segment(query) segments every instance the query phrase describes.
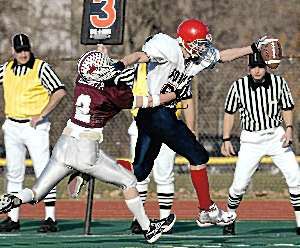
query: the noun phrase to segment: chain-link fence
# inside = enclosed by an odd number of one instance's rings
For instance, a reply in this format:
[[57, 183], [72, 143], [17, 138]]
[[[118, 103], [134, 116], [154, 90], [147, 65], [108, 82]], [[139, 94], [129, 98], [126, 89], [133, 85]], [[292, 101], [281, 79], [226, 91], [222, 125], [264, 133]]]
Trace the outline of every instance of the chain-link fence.
[[[196, 109], [197, 131], [200, 140], [210, 153], [211, 156], [220, 156], [220, 148], [223, 124], [223, 107], [226, 96], [231, 83], [247, 73], [247, 63], [246, 59], [240, 59], [231, 63], [219, 64], [216, 68], [211, 71], [205, 71], [195, 78], [193, 82], [194, 92], [194, 98]], [[76, 60], [49, 60], [49, 63], [53, 65], [59, 75], [66, 86], [68, 94], [51, 116], [52, 125], [51, 132], [51, 143], [53, 146], [61, 133], [70, 115], [73, 90], [73, 83], [76, 73]], [[129, 157], [129, 138], [127, 131], [132, 119], [130, 111], [124, 110], [111, 120], [104, 129], [104, 141], [101, 146], [107, 153], [114, 157]], [[294, 123], [295, 128], [294, 137], [294, 147], [297, 155], [300, 153], [300, 118], [298, 106], [299, 104], [298, 98], [300, 90], [299, 79], [300, 73], [298, 69], [300, 60], [296, 59], [291, 60], [284, 59], [278, 69], [273, 73], [279, 73], [287, 80], [292, 91], [296, 107], [295, 106]], [[233, 143], [237, 148], [239, 143], [239, 118], [237, 113], [235, 126], [233, 132]], [[3, 123], [4, 119], [4, 115], [2, 112], [0, 122]], [[1, 97], [0, 103], [3, 107], [3, 97]], [[3, 142], [3, 132], [0, 137]]]

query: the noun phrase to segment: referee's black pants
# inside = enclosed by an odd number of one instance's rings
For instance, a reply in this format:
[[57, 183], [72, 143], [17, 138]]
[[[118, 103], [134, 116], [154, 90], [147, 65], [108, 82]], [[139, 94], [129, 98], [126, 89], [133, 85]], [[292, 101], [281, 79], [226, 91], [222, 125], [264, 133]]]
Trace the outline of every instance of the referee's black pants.
[[162, 143], [164, 143], [178, 154], [186, 158], [191, 165], [199, 165], [207, 163], [209, 158], [208, 154], [204, 147], [197, 141], [195, 136], [189, 129], [183, 121], [177, 119], [175, 110], [162, 106], [153, 108], [140, 109], [136, 118], [136, 121], [138, 129], [138, 138], [135, 150], [135, 158], [133, 163], [134, 169], [134, 173], [138, 181], [142, 181], [146, 179], [151, 172], [155, 160], [160, 150]]

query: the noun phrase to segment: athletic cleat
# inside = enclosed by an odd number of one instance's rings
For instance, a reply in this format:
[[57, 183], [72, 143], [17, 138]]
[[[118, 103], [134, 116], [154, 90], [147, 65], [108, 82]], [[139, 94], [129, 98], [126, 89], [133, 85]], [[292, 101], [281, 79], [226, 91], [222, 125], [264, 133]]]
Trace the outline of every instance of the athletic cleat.
[[199, 214], [197, 219], [196, 220], [197, 225], [200, 227], [209, 227], [215, 225], [215, 222], [214, 224], [209, 216], [209, 215], [208, 211], [201, 210]]
[[10, 211], [12, 209], [20, 206], [22, 202], [19, 198], [11, 194], [5, 194], [0, 197], [0, 214], [2, 213], [6, 213]]
[[20, 225], [19, 221], [16, 222], [12, 221], [10, 217], [8, 217], [0, 223], [0, 232], [16, 232], [20, 230]]
[[136, 219], [134, 220], [133, 220], [131, 224], [130, 229], [133, 234], [143, 234], [143, 231], [140, 225]]
[[41, 233], [54, 232], [58, 232], [59, 230], [57, 225], [57, 221], [53, 221], [49, 216], [49, 218], [43, 221], [42, 222], [40, 226], [37, 231]]
[[67, 186], [69, 195], [73, 198], [78, 198], [80, 192], [83, 186], [86, 185], [89, 180], [90, 176], [86, 174], [78, 172], [71, 174], [71, 176], [70, 176], [67, 184], [69, 185]]
[[163, 228], [163, 232], [164, 234], [168, 234], [172, 233], [172, 229], [175, 223], [176, 219], [176, 215], [172, 213], [172, 215], [171, 213], [168, 217], [161, 219], [165, 221], [165, 222], [163, 226], [164, 230]]
[[208, 211], [202, 210], [199, 214], [198, 219], [197, 217], [196, 222], [199, 227], [208, 227], [213, 225], [224, 226], [228, 225], [234, 222], [237, 216], [235, 212], [226, 212], [218, 208], [218, 206], [214, 203], [210, 206]]
[[232, 223], [228, 225], [225, 225], [223, 228], [223, 235], [235, 235], [235, 222]]
[[162, 234], [162, 233], [164, 229], [165, 219], [161, 219], [163, 220], [150, 220], [150, 225], [148, 230], [146, 231], [144, 231], [144, 236], [147, 242], [149, 243], [153, 243], [159, 239]]
[[235, 212], [226, 212], [218, 208], [218, 207], [214, 202], [209, 208], [208, 212], [212, 222], [219, 226], [223, 226], [231, 224], [235, 221], [237, 216]]

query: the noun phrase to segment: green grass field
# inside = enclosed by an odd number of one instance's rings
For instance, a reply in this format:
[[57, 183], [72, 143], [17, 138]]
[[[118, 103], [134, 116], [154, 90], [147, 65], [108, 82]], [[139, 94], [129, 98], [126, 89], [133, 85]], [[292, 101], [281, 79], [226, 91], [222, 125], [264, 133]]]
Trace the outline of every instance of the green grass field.
[[38, 234], [36, 231], [39, 221], [22, 221], [21, 232], [12, 234], [0, 234], [0, 247], [11, 247], [18, 248], [33, 247], [44, 248], [48, 247], [85, 248], [93, 248], [97, 247], [104, 248], [127, 248], [146, 247], [169, 248], [228, 247], [300, 247], [300, 238], [294, 233], [294, 222], [290, 221], [242, 221], [237, 223], [237, 235], [233, 236], [223, 236], [221, 227], [202, 228], [202, 230], [196, 226], [195, 222], [189, 221], [177, 221], [174, 228], [174, 233], [170, 235], [164, 235], [158, 242], [153, 245], [147, 244], [144, 240], [142, 235], [132, 235], [128, 229], [130, 221], [116, 221], [102, 220], [94, 221], [91, 228], [92, 234], [87, 236], [83, 235], [83, 225], [82, 221], [72, 221], [70, 220], [60, 221], [60, 232], [53, 234]]

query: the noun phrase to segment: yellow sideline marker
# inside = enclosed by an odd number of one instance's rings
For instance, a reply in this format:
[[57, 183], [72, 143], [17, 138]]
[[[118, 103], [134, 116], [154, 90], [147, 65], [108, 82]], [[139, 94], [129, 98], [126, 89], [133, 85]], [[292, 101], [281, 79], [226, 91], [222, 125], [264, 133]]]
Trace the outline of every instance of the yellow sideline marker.
[[[215, 165], [233, 165], [236, 163], [237, 159], [237, 157], [210, 157], [208, 164]], [[188, 161], [184, 157], [178, 156], [175, 159], [175, 164], [177, 165], [188, 164]], [[263, 157], [260, 163], [265, 164], [270, 164], [272, 163], [272, 159], [269, 157]], [[25, 161], [25, 165], [29, 167], [33, 166], [32, 165], [32, 160], [30, 159], [26, 159]], [[6, 166], [6, 160], [4, 159], [0, 159], [0, 166]], [[119, 159], [129, 161], [131, 160], [127, 158], [116, 158]], [[300, 156], [296, 156], [297, 162], [300, 162]]]

